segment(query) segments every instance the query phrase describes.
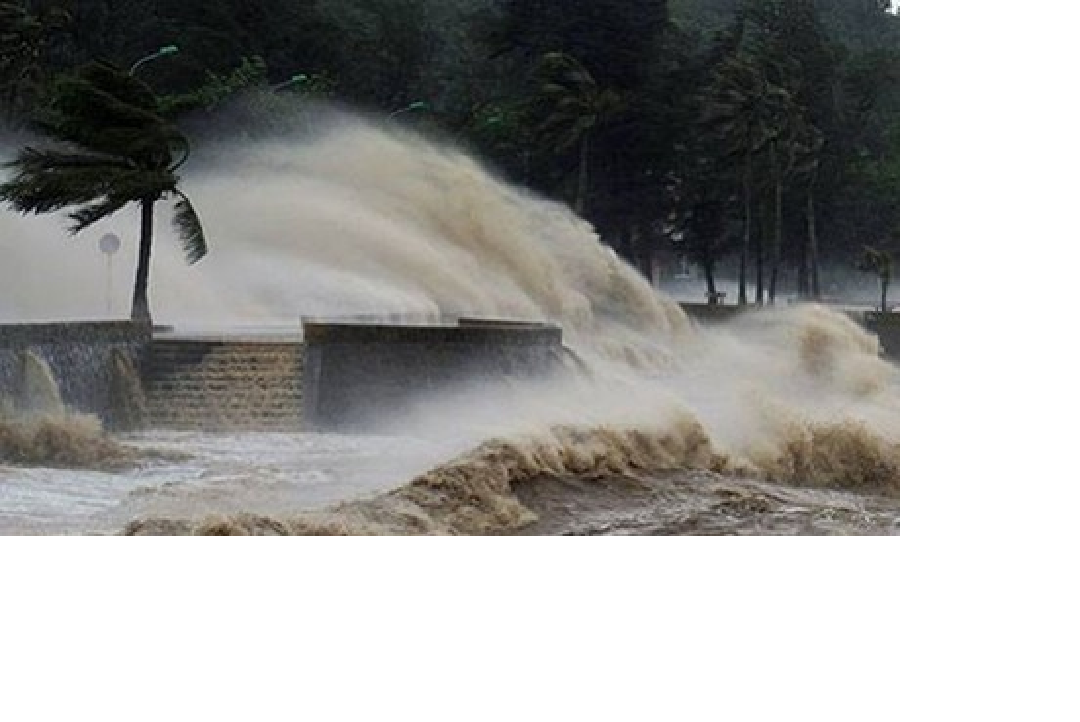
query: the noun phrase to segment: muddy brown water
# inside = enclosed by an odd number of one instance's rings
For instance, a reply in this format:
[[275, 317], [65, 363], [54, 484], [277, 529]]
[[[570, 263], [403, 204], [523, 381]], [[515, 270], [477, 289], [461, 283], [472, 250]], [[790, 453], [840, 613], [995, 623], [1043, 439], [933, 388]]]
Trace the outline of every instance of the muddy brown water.
[[520, 535], [900, 535], [900, 499], [820, 489], [793, 488], [773, 483], [730, 477], [703, 471], [670, 472], [641, 478], [626, 477], [592, 480], [543, 477], [515, 487], [515, 493], [540, 519], [510, 533]]

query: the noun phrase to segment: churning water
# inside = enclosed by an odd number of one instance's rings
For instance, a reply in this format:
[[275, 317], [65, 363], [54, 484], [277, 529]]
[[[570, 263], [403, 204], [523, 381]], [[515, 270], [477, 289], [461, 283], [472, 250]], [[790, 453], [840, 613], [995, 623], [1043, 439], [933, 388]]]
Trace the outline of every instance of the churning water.
[[[550, 532], [896, 531], [899, 518], [899, 368], [877, 357], [876, 340], [843, 316], [813, 305], [748, 314], [719, 328], [702, 330], [609, 249], [565, 207], [502, 183], [464, 154], [411, 135], [391, 133], [360, 120], [338, 117], [309, 138], [214, 148], [186, 182], [207, 229], [212, 253], [196, 267], [186, 267], [165, 220], [159, 217], [150, 298], [156, 321], [181, 327], [294, 326], [301, 315], [484, 316], [557, 322], [584, 367], [546, 380], [481, 382], [427, 399], [424, 420], [404, 433], [387, 418], [387, 435], [145, 433], [123, 439], [154, 457], [101, 471], [0, 466], [0, 531], [109, 531], [130, 523], [128, 531], [415, 533]], [[6, 212], [0, 216], [0, 250], [12, 261], [1, 266], [2, 320], [87, 319], [127, 307], [126, 295], [106, 300], [106, 267], [96, 248], [97, 233], [115, 232], [127, 241], [112, 268], [114, 290], [131, 288], [136, 218], [123, 214], [82, 238], [66, 239], [56, 218], [20, 218]], [[767, 517], [773, 525], [755, 526], [746, 519]]]

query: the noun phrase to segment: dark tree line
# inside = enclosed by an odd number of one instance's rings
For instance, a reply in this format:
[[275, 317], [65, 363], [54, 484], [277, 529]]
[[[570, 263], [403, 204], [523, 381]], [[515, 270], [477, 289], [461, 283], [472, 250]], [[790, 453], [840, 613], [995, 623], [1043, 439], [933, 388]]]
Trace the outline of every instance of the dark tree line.
[[[510, 179], [565, 200], [595, 225], [605, 241], [649, 275], [659, 253], [676, 251], [700, 263], [714, 298], [714, 267], [727, 256], [740, 268], [740, 302], [768, 303], [784, 280], [805, 297], [821, 294], [820, 267], [825, 260], [852, 265], [867, 245], [899, 257], [899, 17], [881, 0], [314, 0], [28, 0], [0, 3], [0, 122], [19, 129], [55, 108], [64, 80], [95, 59], [125, 69], [163, 46], [176, 45], [180, 51], [139, 68], [138, 79], [157, 94], [156, 114], [174, 120], [198, 141], [199, 123], [244, 90], [289, 86], [289, 92], [323, 93], [346, 105], [387, 115], [414, 106], [395, 121], [421, 124], [459, 140]], [[280, 114], [275, 94], [263, 92], [263, 101], [247, 108], [252, 126]], [[751, 280], [758, 291], [752, 300], [746, 290]]]

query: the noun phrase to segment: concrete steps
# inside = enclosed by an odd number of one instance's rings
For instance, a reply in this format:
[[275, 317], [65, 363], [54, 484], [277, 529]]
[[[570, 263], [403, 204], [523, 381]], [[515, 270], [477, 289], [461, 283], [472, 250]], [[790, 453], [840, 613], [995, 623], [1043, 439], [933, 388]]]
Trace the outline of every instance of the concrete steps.
[[297, 342], [271, 341], [155, 339], [152, 344], [147, 392], [152, 427], [166, 429], [220, 431], [294, 431], [303, 428], [303, 345]]

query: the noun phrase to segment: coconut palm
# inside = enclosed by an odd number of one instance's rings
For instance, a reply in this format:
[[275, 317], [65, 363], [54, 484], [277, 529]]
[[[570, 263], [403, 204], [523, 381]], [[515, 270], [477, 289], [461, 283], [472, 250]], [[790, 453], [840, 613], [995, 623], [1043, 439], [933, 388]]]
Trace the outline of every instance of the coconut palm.
[[794, 162], [792, 172], [793, 176], [804, 180], [806, 188], [806, 201], [807, 241], [804, 265], [800, 267], [800, 277], [807, 276], [806, 281], [800, 285], [800, 295], [808, 290], [810, 297], [816, 300], [820, 299], [820, 274], [819, 251], [816, 230], [816, 219], [814, 199], [814, 191], [821, 151], [824, 143], [824, 134], [817, 128], [811, 124], [800, 114], [798, 123], [793, 134], [793, 142]]
[[783, 191], [784, 185], [795, 164], [795, 150], [794, 133], [799, 121], [799, 110], [792, 100], [787, 90], [778, 86], [770, 86], [769, 94], [769, 105], [770, 115], [766, 131], [769, 163], [773, 188], [773, 221], [774, 225], [769, 255], [768, 304], [775, 304], [782, 246], [783, 210]]
[[712, 74], [703, 99], [703, 111], [700, 125], [704, 131], [716, 134], [726, 156], [739, 159], [741, 177], [743, 208], [743, 235], [739, 259], [739, 305], [747, 304], [746, 275], [750, 252], [754, 178], [753, 159], [768, 140], [768, 125], [771, 115], [771, 87], [765, 77], [751, 61], [737, 56], [730, 56], [719, 64]]
[[599, 86], [591, 73], [571, 55], [559, 52], [550, 52], [543, 56], [537, 70], [541, 82], [540, 95], [549, 110], [539, 129], [541, 135], [550, 139], [556, 151], [561, 153], [577, 144], [579, 157], [574, 209], [579, 216], [584, 214], [588, 185], [590, 142], [593, 132], [622, 110], [622, 100], [616, 92]]
[[103, 62], [93, 62], [58, 80], [53, 101], [39, 123], [39, 130], [53, 143], [37, 147], [26, 147], [7, 166], [12, 176], [0, 185], [0, 199], [22, 213], [46, 213], [72, 207], [70, 233], [75, 234], [134, 202], [141, 208], [140, 240], [131, 315], [133, 321], [149, 324], [151, 319], [147, 294], [155, 203], [166, 197], [173, 199], [173, 223], [190, 264], [198, 261], [208, 252], [202, 225], [188, 197], [179, 190], [178, 170], [188, 158], [188, 140], [158, 112], [158, 100], [149, 87], [125, 70]]
[[864, 245], [862, 257], [857, 265], [858, 270], [873, 273], [878, 276], [880, 282], [881, 294], [880, 312], [884, 314], [888, 311], [887, 302], [887, 294], [892, 274], [893, 264], [892, 256], [887, 251], [875, 249]]

